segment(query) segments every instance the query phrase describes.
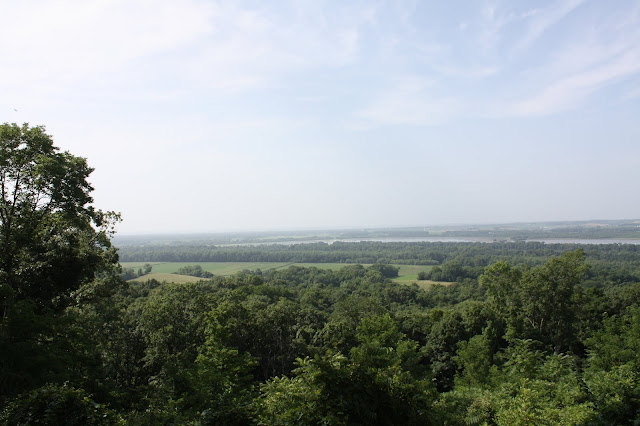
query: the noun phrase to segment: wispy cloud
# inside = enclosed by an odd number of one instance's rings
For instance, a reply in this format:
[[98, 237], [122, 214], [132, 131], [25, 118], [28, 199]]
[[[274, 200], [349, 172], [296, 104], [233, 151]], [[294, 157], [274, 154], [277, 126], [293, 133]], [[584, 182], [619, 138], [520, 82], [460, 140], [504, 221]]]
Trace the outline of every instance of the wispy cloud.
[[[139, 66], [151, 57], [184, 48], [212, 29], [208, 21], [214, 12], [210, 5], [192, 0], [187, 0], [178, 4], [172, 1], [160, 0], [152, 4], [142, 1], [105, 1], [89, 0], [80, 3], [72, 1], [45, 1], [23, 2], [10, 0], [3, 3], [0, 18], [0, 48], [3, 53], [0, 63], [0, 89], [4, 97], [32, 106], [58, 104], [88, 96], [94, 98], [121, 96], [126, 98], [143, 86], [158, 69], [140, 70]], [[176, 90], [168, 86], [167, 91]]]
[[500, 8], [492, 2], [484, 5], [481, 11], [480, 28], [473, 40], [476, 43], [484, 50], [492, 50], [496, 48], [504, 37], [504, 31], [506, 26], [512, 22], [514, 18], [513, 14]]
[[[112, 2], [90, 1], [79, 3], [71, 1], [54, 2], [44, 1], [36, 3], [10, 2], [3, 4], [3, 12], [0, 22], [3, 35], [1, 43], [6, 61], [1, 71], [3, 78], [19, 75], [23, 78], [70, 80], [90, 74], [112, 72], [119, 69], [125, 62], [159, 52], [169, 51], [186, 44], [211, 30], [209, 19], [213, 11], [207, 4], [187, 0], [178, 6], [175, 2], [161, 0], [148, 7], [147, 2], [133, 1], [118, 1]], [[15, 19], [19, 16], [29, 19]]]
[[[359, 26], [371, 19], [371, 11], [344, 7], [334, 14], [314, 15], [310, 8], [264, 6], [254, 7], [237, 3], [188, 0], [178, 3], [170, 1], [120, 0], [112, 1], [88, 0], [80, 4], [69, 0], [56, 2], [44, 0], [25, 3], [8, 0], [0, 17], [0, 46], [3, 52], [0, 70], [0, 87], [5, 94], [11, 93], [24, 99], [29, 92], [36, 99], [48, 94], [52, 96], [71, 91], [72, 86], [103, 90], [105, 95], [112, 96], [119, 90], [124, 97], [137, 92], [140, 85], [150, 87], [156, 92], [178, 93], [185, 90], [222, 89], [234, 91], [267, 87], [279, 78], [300, 71], [344, 66], [356, 58], [360, 41]], [[16, 15], [29, 19], [15, 19]]]
[[[342, 26], [332, 26], [330, 31], [321, 22], [309, 23], [309, 17], [300, 15], [300, 11], [284, 16], [273, 13], [267, 9], [257, 10], [246, 10], [226, 3], [224, 12], [212, 24], [219, 29], [201, 42], [195, 54], [187, 59], [182, 65], [186, 77], [192, 85], [210, 88], [237, 90], [252, 89], [272, 85], [277, 77], [310, 69], [340, 67], [353, 61], [358, 49], [359, 35], [356, 23], [347, 23]], [[362, 18], [367, 19], [365, 13]]]
[[538, 39], [549, 29], [582, 4], [585, 0], [562, 0], [564, 1], [552, 2], [551, 6], [541, 9], [530, 10], [522, 15], [527, 29], [524, 35], [515, 46], [516, 51], [520, 51], [526, 49]]
[[[202, 97], [264, 96], [268, 90], [286, 88], [295, 94], [290, 99], [323, 99], [328, 106], [337, 92], [355, 95], [340, 105], [345, 114], [367, 124], [425, 125], [445, 123], [483, 110], [496, 117], [546, 115], [581, 107], [597, 91], [639, 73], [636, 46], [640, 45], [638, 7], [622, 8], [618, 16], [583, 0], [548, 1], [535, 9], [524, 10], [511, 3], [490, 0], [454, 11], [442, 22], [419, 2], [342, 3], [294, 1], [283, 3], [258, 3], [188, 0], [183, 2], [135, 0], [88, 0], [79, 5], [71, 0], [23, 2], [7, 0], [0, 16], [0, 49], [0, 89], [5, 97], [36, 102], [51, 98], [57, 103], [92, 97], [106, 101], [143, 99], [151, 103]], [[315, 81], [324, 80], [321, 90], [305, 91]]]
[[640, 73], [640, 49], [634, 49], [616, 58], [608, 63], [589, 70], [571, 75], [544, 88], [541, 93], [524, 100], [516, 102], [506, 109], [507, 115], [528, 116], [548, 115], [574, 108], [582, 103], [594, 92], [625, 77]]

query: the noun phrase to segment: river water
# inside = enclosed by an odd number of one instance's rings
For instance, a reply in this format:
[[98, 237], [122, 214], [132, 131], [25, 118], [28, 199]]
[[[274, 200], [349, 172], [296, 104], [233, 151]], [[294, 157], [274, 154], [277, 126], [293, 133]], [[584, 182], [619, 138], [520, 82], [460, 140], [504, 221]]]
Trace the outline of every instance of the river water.
[[[290, 245], [297, 244], [324, 243], [331, 244], [335, 242], [364, 242], [368, 241], [375, 242], [478, 242], [491, 243], [505, 241], [507, 240], [498, 240], [488, 237], [469, 238], [463, 237], [405, 237], [401, 238], [393, 237], [373, 237], [371, 238], [358, 238], [325, 240], [297, 240], [257, 243], [248, 243], [251, 245], [258, 245], [277, 244]], [[577, 244], [581, 245], [598, 244], [629, 244], [640, 245], [640, 239], [587, 239], [557, 238], [555, 239], [535, 239], [525, 240], [528, 242], [542, 242], [546, 244]]]

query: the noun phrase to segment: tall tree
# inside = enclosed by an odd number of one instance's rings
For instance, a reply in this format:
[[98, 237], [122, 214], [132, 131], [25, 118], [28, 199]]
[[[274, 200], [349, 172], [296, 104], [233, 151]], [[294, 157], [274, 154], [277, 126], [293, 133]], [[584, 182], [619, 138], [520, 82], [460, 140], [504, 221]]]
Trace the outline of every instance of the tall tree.
[[576, 340], [575, 329], [575, 318], [578, 307], [575, 302], [575, 296], [576, 287], [581, 281], [588, 269], [583, 250], [579, 250], [565, 253], [559, 257], [553, 258], [543, 265], [532, 269], [525, 273], [521, 282], [522, 296], [521, 314], [528, 329], [533, 332], [530, 336], [550, 345], [556, 353], [562, 353], [568, 350]]
[[[91, 187], [87, 179], [92, 171], [85, 159], [59, 150], [42, 126], [5, 124], [0, 126], [0, 344], [1, 371], [14, 379], [0, 382], [0, 398], [8, 389], [14, 392], [21, 389], [20, 383], [27, 384], [45, 380], [46, 374], [28, 363], [39, 361], [41, 369], [50, 370], [56, 365], [48, 355], [55, 344], [60, 344], [60, 339], [51, 337], [57, 332], [51, 321], [73, 301], [73, 292], [92, 281], [101, 273], [114, 272], [117, 266], [117, 255], [109, 240], [112, 226], [118, 215], [97, 210], [92, 206]], [[27, 379], [27, 372], [33, 373], [33, 379]]]

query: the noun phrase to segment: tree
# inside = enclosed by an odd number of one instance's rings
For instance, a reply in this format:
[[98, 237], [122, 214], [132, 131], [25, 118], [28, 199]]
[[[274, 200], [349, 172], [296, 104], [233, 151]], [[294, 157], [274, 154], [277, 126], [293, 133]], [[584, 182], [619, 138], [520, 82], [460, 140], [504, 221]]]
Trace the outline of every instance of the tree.
[[[13, 394], [21, 390], [19, 383], [25, 384], [46, 380], [46, 373], [58, 368], [51, 358], [53, 347], [60, 342], [51, 338], [56, 330], [52, 320], [73, 302], [73, 292], [92, 281], [99, 275], [115, 274], [118, 257], [109, 240], [113, 230], [113, 225], [119, 218], [118, 214], [93, 209], [90, 193], [93, 189], [87, 180], [92, 170], [84, 158], [74, 156], [68, 152], [60, 152], [42, 126], [6, 124], [0, 125], [0, 307], [2, 314], [0, 321], [0, 366], [0, 375], [11, 374], [18, 382], [4, 381], [0, 386], [0, 397], [9, 391]], [[40, 363], [37, 368], [32, 362]]]
[[631, 307], [621, 316], [604, 317], [602, 328], [586, 341], [589, 355], [585, 376], [585, 381], [599, 414], [602, 424], [631, 424], [640, 411], [640, 332], [640, 307]]
[[576, 301], [578, 293], [576, 288], [589, 268], [586, 264], [584, 251], [579, 249], [551, 259], [543, 265], [523, 270], [511, 267], [507, 262], [499, 262], [487, 268], [479, 280], [481, 285], [486, 288], [489, 303], [500, 317], [505, 321], [508, 328], [507, 338], [524, 338], [535, 339], [547, 344], [556, 353], [563, 353], [576, 345], [576, 320], [580, 307]]
[[396, 266], [381, 263], [377, 263], [370, 266], [369, 269], [380, 272], [384, 277], [389, 278], [393, 278], [398, 277], [399, 267], [394, 267]]
[[185, 410], [190, 401], [180, 400], [195, 391], [190, 380], [191, 370], [198, 355], [198, 349], [204, 342], [205, 314], [212, 309], [213, 302], [209, 296], [193, 284], [185, 284], [172, 285], [168, 284], [150, 292], [149, 297], [139, 302], [142, 306], [132, 312], [138, 317], [136, 327], [140, 330], [146, 344], [144, 359], [144, 366], [149, 375], [147, 381], [150, 385], [148, 399], [157, 402], [158, 406], [165, 406], [168, 400], [179, 401], [178, 408]]
[[209, 312], [205, 321], [207, 323], [204, 333], [206, 341], [199, 347], [196, 362], [196, 370], [194, 378], [196, 394], [189, 397], [195, 400], [193, 406], [200, 411], [200, 417], [205, 424], [243, 424], [248, 422], [249, 408], [254, 396], [251, 391], [253, 378], [251, 372], [255, 367], [257, 363], [256, 359], [247, 352], [241, 352], [237, 348], [228, 346], [234, 330], [230, 329], [234, 322], [232, 317], [237, 310], [237, 306], [224, 302]]
[[479, 284], [486, 288], [486, 292], [490, 305], [494, 308], [498, 315], [506, 317], [512, 315], [515, 310], [515, 295], [514, 287], [519, 283], [522, 274], [520, 270], [512, 267], [506, 262], [502, 261], [494, 264], [486, 268], [484, 274], [479, 277]]
[[582, 249], [565, 253], [559, 257], [553, 258], [543, 265], [532, 269], [523, 275], [521, 282], [521, 314], [527, 328], [532, 331], [531, 336], [550, 345], [556, 353], [562, 353], [569, 349], [576, 339], [575, 332], [575, 319], [577, 308], [574, 296], [576, 287], [580, 282], [589, 267], [584, 263], [585, 255]]
[[32, 127], [3, 124], [0, 129], [0, 283], [4, 288], [5, 300], [3, 306], [3, 317], [7, 318], [13, 300], [34, 299], [40, 307], [58, 308], [63, 306], [52, 299], [77, 288], [82, 284], [93, 279], [100, 267], [115, 263], [117, 259], [114, 250], [105, 255], [111, 246], [109, 240], [110, 226], [117, 217], [114, 213], [104, 213], [92, 207], [90, 193], [93, 189], [87, 179], [93, 169], [88, 166], [84, 158], [74, 156], [68, 152], [60, 152], [42, 126]]
[[[201, 265], [188, 265], [179, 269], [175, 274], [186, 275], [197, 277], [206, 278], [213, 278], [213, 273], [209, 272], [202, 269]], [[149, 272], [152, 270], [149, 264]]]
[[122, 419], [104, 406], [95, 402], [82, 390], [75, 389], [65, 384], [61, 386], [53, 385], [48, 385], [23, 395], [10, 402], [6, 408], [0, 413], [0, 423], [10, 425], [45, 424], [85, 425], [89, 424], [98, 425], [114, 425], [123, 424]]
[[489, 338], [490, 330], [488, 329], [486, 333], [474, 336], [467, 341], [460, 341], [458, 344], [458, 349], [456, 357], [454, 357], [455, 362], [461, 367], [462, 372], [456, 379], [456, 386], [463, 384], [481, 387], [489, 384], [495, 375], [495, 371], [491, 371], [496, 367], [492, 365], [491, 343]]
[[259, 424], [282, 425], [296, 424], [301, 425], [363, 425], [367, 424], [390, 425], [396, 424], [409, 425], [428, 425], [432, 423], [431, 407], [435, 392], [429, 379], [416, 379], [407, 371], [392, 363], [376, 368], [362, 364], [339, 353], [328, 351], [325, 355], [297, 360], [298, 368], [293, 371], [294, 377], [274, 377], [261, 386], [261, 394], [256, 403]]

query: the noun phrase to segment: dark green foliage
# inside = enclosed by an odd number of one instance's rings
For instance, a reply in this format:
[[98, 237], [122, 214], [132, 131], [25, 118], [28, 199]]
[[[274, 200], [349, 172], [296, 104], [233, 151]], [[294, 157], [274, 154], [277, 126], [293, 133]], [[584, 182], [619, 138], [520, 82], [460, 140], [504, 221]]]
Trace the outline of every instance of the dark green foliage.
[[398, 276], [399, 268], [392, 265], [384, 264], [380, 263], [376, 263], [376, 264], [370, 266], [370, 269], [375, 270], [381, 273], [384, 277], [389, 278], [399, 277]]
[[399, 424], [422, 425], [431, 424], [431, 405], [434, 393], [428, 380], [416, 380], [408, 373], [392, 368], [373, 370], [351, 362], [346, 357], [338, 353], [312, 359], [299, 360], [299, 368], [295, 370], [293, 378], [276, 378], [266, 383], [262, 388], [262, 394], [258, 404], [258, 424], [297, 424], [301, 425], [316, 424], [334, 424], [338, 425], [355, 424], [373, 424], [388, 425]]
[[133, 280], [147, 274], [151, 273], [152, 269], [152, 265], [148, 264], [144, 264], [144, 268], [138, 268], [137, 272], [134, 268], [123, 268], [120, 274], [120, 278], [125, 281]]
[[[39, 309], [51, 309], [59, 311], [65, 307], [68, 301], [62, 296], [94, 278], [97, 271], [113, 264], [117, 259], [114, 251], [110, 251], [108, 214], [97, 211], [90, 205], [92, 188], [86, 179], [93, 170], [87, 166], [85, 159], [58, 150], [42, 127], [31, 127], [3, 124], [0, 128], [0, 240], [0, 279], [5, 297], [3, 307], [6, 318], [13, 302], [27, 299], [35, 301]], [[96, 231], [94, 225], [102, 228]]]
[[575, 348], [577, 340], [576, 323], [580, 310], [578, 285], [587, 271], [587, 267], [584, 262], [585, 256], [582, 250], [573, 252], [568, 252], [557, 258], [553, 258], [543, 265], [522, 270], [512, 268], [507, 263], [501, 262], [489, 267], [480, 279], [480, 283], [487, 289], [488, 300], [505, 322], [509, 330], [509, 337], [531, 338], [545, 343], [558, 354]]
[[[245, 272], [196, 284], [170, 285], [153, 282], [129, 284], [114, 291], [102, 289], [107, 283], [83, 287], [76, 297], [83, 302], [68, 312], [67, 341], [75, 342], [74, 357], [85, 365], [72, 374], [79, 386], [90, 390], [97, 403], [110, 405], [132, 424], [177, 424], [193, 422], [212, 424], [483, 424], [524, 424], [528, 421], [551, 424], [579, 424], [593, 421], [617, 425], [633, 419], [638, 408], [636, 314], [633, 307], [601, 323], [591, 315], [603, 306], [634, 305], [613, 291], [610, 299], [600, 290], [579, 291], [579, 280], [584, 269], [581, 252], [574, 252], [532, 268], [515, 268], [504, 262], [488, 268], [479, 285], [473, 280], [427, 290], [391, 283], [379, 271], [355, 264], [336, 271], [297, 267], [255, 275]], [[567, 320], [569, 333], [541, 332], [528, 321], [533, 314], [559, 325]], [[578, 338], [588, 349], [586, 360], [565, 352]], [[541, 305], [530, 299], [544, 297], [534, 283], [559, 295]], [[82, 330], [72, 325], [82, 321]], [[93, 346], [83, 343], [89, 336]]]
[[84, 159], [59, 150], [43, 127], [34, 127], [3, 124], [0, 128], [0, 375], [0, 399], [43, 385], [48, 381], [59, 381], [69, 376], [75, 354], [68, 349], [65, 310], [76, 303], [75, 293], [98, 279], [116, 276], [118, 256], [109, 239], [114, 221], [118, 221], [118, 215], [95, 210], [91, 205], [91, 186], [87, 179], [92, 171]]
[[467, 341], [460, 341], [457, 345], [458, 347], [457, 354], [453, 359], [461, 372], [456, 381], [456, 386], [464, 385], [475, 387], [486, 387], [490, 385], [496, 374], [493, 357], [492, 345], [493, 331], [489, 326], [483, 334], [473, 336]]
[[454, 282], [461, 281], [467, 278], [475, 279], [482, 273], [483, 269], [482, 267], [463, 266], [458, 260], [450, 260], [439, 266], [435, 266], [429, 271], [424, 273], [421, 279], [431, 280], [435, 281]]
[[94, 401], [84, 391], [73, 388], [66, 383], [62, 385], [48, 385], [19, 396], [10, 402], [0, 414], [0, 423], [8, 425], [31, 425], [35, 424], [80, 426], [89, 425], [113, 425], [122, 424], [122, 420], [105, 406]]
[[209, 272], [202, 269], [201, 265], [189, 265], [178, 269], [178, 271], [174, 274], [186, 275], [204, 278], [212, 278], [213, 274]]
[[262, 392], [258, 407], [260, 424], [431, 424], [431, 404], [434, 397], [434, 389], [419, 363], [422, 356], [419, 352], [417, 343], [409, 340], [399, 332], [395, 323], [389, 315], [364, 318], [357, 328], [357, 339], [359, 344], [351, 349], [349, 357], [330, 351], [313, 359], [299, 359], [294, 378], [274, 378], [262, 387]]
[[592, 396], [600, 418], [605, 424], [623, 424], [635, 416], [637, 418], [640, 412], [640, 345], [640, 307], [631, 307], [623, 314], [605, 318], [601, 328], [586, 342], [589, 354], [585, 381]]
[[432, 374], [440, 391], [450, 390], [453, 386], [455, 374], [459, 367], [455, 359], [458, 348], [458, 343], [480, 333], [492, 317], [492, 313], [484, 307], [483, 303], [466, 302], [458, 305], [453, 309], [434, 309], [430, 311], [431, 321], [429, 334], [425, 336], [425, 343], [422, 349], [429, 363]]

